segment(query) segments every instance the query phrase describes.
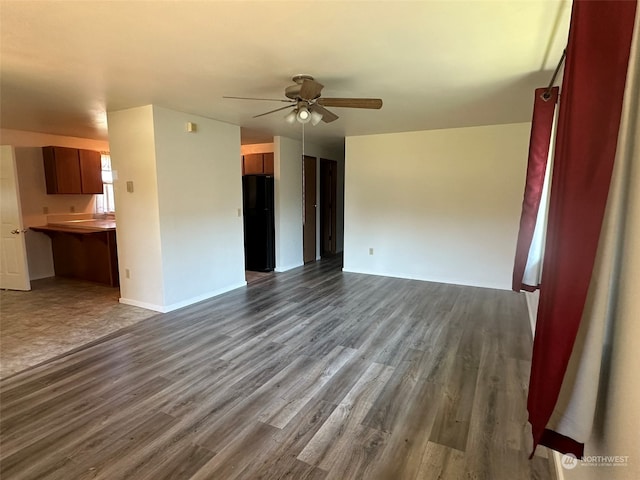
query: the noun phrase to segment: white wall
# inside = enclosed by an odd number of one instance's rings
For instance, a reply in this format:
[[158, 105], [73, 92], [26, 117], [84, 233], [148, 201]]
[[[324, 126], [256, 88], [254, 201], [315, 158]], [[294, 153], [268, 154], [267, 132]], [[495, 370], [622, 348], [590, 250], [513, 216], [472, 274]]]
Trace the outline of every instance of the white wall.
[[[47, 216], [44, 212], [44, 208], [48, 208], [48, 214], [68, 214], [72, 209], [77, 213], [93, 213], [95, 208], [95, 195], [47, 195], [41, 147], [51, 145], [102, 151], [108, 150], [109, 146], [107, 142], [102, 141], [24, 131], [1, 129], [0, 134], [2, 143], [15, 146], [16, 162], [19, 190], [22, 207], [23, 221], [25, 228], [47, 224]], [[25, 235], [30, 280], [55, 276], [50, 238], [42, 233], [28, 230]]]
[[[159, 210], [155, 142], [153, 124], [153, 108], [149, 105], [126, 110], [108, 113], [112, 169], [115, 173], [114, 185], [117, 225], [116, 229], [120, 280], [121, 302], [161, 311], [165, 305], [164, 294], [164, 282], [161, 252]], [[126, 192], [126, 181], [133, 181], [133, 193]], [[126, 269], [130, 272], [130, 278], [126, 278]]]
[[[241, 169], [240, 156], [240, 127], [209, 119], [153, 106], [162, 253], [165, 287], [165, 305], [173, 307], [203, 299], [246, 284], [244, 266]], [[184, 125], [190, 121], [197, 124], [197, 132], [187, 133]]]
[[494, 288], [509, 289], [519, 222], [526, 168], [530, 123], [351, 137], [346, 138], [344, 270], [365, 273]]
[[[150, 105], [108, 114], [112, 163], [117, 175], [115, 186], [118, 226], [117, 231], [122, 302], [165, 312], [202, 300], [245, 284], [241, 207], [240, 127], [184, 113]], [[196, 132], [188, 133], [185, 124], [190, 121], [197, 124]], [[133, 193], [126, 192], [126, 181], [133, 182]]]
[[276, 271], [285, 271], [303, 265], [302, 192], [302, 146], [299, 141], [277, 136], [274, 140], [275, 214], [275, 231]]

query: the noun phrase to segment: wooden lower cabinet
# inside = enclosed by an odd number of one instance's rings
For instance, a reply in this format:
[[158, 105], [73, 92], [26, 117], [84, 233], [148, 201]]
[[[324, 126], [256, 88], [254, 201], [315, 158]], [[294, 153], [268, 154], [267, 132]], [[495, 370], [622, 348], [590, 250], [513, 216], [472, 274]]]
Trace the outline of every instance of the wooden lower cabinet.
[[31, 227], [33, 230], [43, 232], [51, 238], [55, 275], [63, 277], [69, 277], [108, 285], [114, 287], [119, 285], [119, 278], [116, 239], [116, 234], [115, 230], [95, 232], [74, 232], [49, 229], [35, 227]]

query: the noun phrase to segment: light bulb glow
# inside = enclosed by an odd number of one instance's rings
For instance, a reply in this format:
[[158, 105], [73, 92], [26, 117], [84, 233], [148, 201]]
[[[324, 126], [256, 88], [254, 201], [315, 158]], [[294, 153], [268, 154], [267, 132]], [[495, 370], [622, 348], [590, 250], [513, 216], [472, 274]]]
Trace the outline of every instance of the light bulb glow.
[[297, 116], [297, 120], [301, 123], [308, 123], [311, 119], [311, 115], [309, 111], [306, 107], [300, 107], [298, 110]]

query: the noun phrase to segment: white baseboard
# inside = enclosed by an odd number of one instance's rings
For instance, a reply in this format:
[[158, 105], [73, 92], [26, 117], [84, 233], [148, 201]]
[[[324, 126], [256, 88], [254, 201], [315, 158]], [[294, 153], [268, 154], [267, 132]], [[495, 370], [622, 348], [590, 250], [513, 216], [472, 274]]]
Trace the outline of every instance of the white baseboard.
[[143, 308], [145, 309], [163, 313], [163, 307], [159, 305], [138, 301], [133, 299], [129, 299], [122, 297], [119, 298], [119, 303], [132, 306]]
[[283, 272], [296, 268], [300, 267], [304, 265], [304, 263], [300, 263], [298, 264], [294, 264], [286, 266], [277, 266], [274, 271], [279, 273]]
[[162, 313], [167, 313], [214, 297], [235, 289], [246, 286], [248, 282], [244, 281], [237, 284], [228, 286], [218, 290], [210, 292], [179, 302], [169, 305], [160, 305], [152, 304], [122, 297], [119, 300], [120, 303], [139, 307]]

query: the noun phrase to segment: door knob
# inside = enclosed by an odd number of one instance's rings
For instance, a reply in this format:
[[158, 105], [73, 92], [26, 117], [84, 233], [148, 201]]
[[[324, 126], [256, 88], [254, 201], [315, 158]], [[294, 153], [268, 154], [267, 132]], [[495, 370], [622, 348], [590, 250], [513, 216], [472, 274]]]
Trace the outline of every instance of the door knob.
[[20, 230], [19, 229], [15, 229], [10, 232], [12, 234], [19, 234], [20, 232]]

